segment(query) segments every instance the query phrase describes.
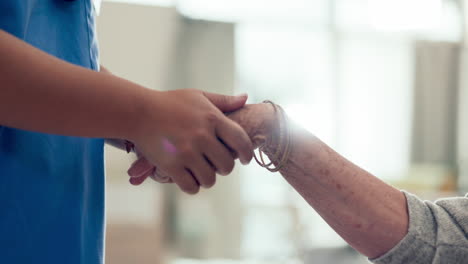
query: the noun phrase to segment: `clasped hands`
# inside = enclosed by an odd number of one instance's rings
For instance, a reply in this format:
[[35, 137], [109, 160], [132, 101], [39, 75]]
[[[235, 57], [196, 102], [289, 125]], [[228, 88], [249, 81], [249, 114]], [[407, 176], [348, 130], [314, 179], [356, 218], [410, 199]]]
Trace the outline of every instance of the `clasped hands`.
[[145, 145], [133, 140], [138, 159], [131, 166], [128, 172], [131, 185], [141, 185], [148, 177], [159, 183], [176, 183], [182, 191], [191, 194], [197, 193], [201, 187], [206, 188], [212, 187], [216, 181], [216, 174], [227, 175], [233, 170], [235, 159], [239, 158], [242, 164], [247, 164], [252, 160], [253, 150], [261, 144], [258, 138], [266, 138], [275, 128], [274, 108], [268, 104], [260, 104], [246, 105], [247, 95], [228, 96], [203, 92], [191, 89], [162, 92], [167, 99], [160, 101], [168, 106], [171, 110], [157, 122], [158, 130], [158, 136], [154, 137], [151, 145]]

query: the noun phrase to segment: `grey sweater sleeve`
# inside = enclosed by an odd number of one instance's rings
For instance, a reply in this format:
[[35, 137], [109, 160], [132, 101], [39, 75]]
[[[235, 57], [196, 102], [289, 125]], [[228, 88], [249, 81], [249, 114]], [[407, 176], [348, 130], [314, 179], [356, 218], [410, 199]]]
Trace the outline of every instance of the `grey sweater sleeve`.
[[468, 198], [464, 197], [441, 199], [435, 202], [423, 201], [411, 194], [404, 192], [407, 200], [409, 215], [409, 227], [408, 234], [391, 250], [379, 258], [370, 261], [377, 264], [398, 264], [402, 263], [421, 264], [434, 264], [445, 263], [449, 264], [468, 263]]

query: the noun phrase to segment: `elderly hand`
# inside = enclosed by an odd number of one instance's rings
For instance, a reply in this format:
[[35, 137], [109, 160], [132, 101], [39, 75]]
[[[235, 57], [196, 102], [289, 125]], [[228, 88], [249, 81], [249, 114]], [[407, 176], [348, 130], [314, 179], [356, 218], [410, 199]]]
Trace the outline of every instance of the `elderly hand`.
[[[246, 105], [238, 111], [226, 114], [229, 118], [239, 124], [246, 132], [252, 141], [254, 149], [259, 147], [263, 142], [271, 136], [273, 132], [277, 130], [278, 125], [275, 116], [274, 108], [269, 104], [253, 104], [249, 105]], [[149, 177], [160, 183], [171, 183], [173, 182], [170, 176], [164, 174], [142, 156], [138, 155], [139, 156], [138, 160], [133, 163], [128, 171], [128, 175], [130, 176], [130, 183], [133, 185], [139, 185], [145, 181]]]
[[234, 112], [227, 114], [230, 119], [237, 123], [243, 128], [250, 138], [253, 144], [253, 148], [255, 149], [261, 146], [264, 142], [264, 141], [273, 136], [276, 132], [278, 128], [278, 121], [276, 117], [275, 111], [272, 105], [268, 103], [263, 103], [257, 104], [246, 105], [242, 108]]

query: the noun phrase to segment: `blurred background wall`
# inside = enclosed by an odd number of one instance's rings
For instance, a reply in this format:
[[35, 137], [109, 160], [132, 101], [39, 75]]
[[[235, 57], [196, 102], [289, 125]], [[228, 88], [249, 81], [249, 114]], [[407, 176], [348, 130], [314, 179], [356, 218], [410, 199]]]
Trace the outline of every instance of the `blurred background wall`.
[[[143, 6], [139, 5], [118, 4], [103, 2], [102, 11], [98, 19], [98, 27], [101, 50], [101, 64], [106, 66], [112, 72], [117, 75], [153, 89], [160, 89], [167, 86], [170, 65], [172, 64], [177, 35], [179, 15], [174, 9]], [[107, 201], [107, 220], [106, 263], [162, 263], [165, 256], [162, 242], [167, 233], [164, 222], [165, 208], [163, 187], [158, 185], [145, 185], [140, 188], [132, 188], [129, 184], [126, 172], [134, 157], [111, 147], [106, 147]]]
[[[227, 94], [248, 92], [252, 104], [269, 98], [282, 105], [291, 117], [354, 162], [390, 183], [415, 193], [426, 199], [463, 194], [468, 191], [468, 97], [467, 61], [464, 26], [466, 10], [464, 1], [450, 0], [221, 0], [111, 0], [103, 2], [98, 20], [98, 32], [101, 50], [101, 63], [115, 74], [153, 89], [164, 90], [192, 88]], [[107, 234], [106, 263], [352, 263], [366, 263], [364, 259], [350, 249], [286, 183], [278, 174], [272, 174], [253, 164], [243, 167], [239, 165], [229, 177], [220, 177], [216, 186], [195, 196], [184, 195], [173, 186], [155, 184], [149, 181], [140, 187], [129, 186], [126, 171], [135, 157], [107, 147]]]

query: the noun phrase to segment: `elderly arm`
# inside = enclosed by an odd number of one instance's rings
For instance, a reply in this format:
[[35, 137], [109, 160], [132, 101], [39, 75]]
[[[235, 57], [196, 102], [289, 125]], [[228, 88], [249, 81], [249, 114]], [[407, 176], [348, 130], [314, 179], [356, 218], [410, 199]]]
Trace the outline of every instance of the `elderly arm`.
[[[468, 258], [468, 198], [455, 198], [440, 200], [435, 203], [421, 201], [413, 195], [397, 190], [344, 158], [313, 135], [305, 130], [290, 123], [291, 129], [292, 151], [286, 165], [279, 172], [326, 221], [338, 233], [353, 247], [376, 263], [465, 263]], [[266, 147], [266, 153], [270, 158], [277, 148], [278, 120], [270, 104], [262, 104], [258, 105], [249, 105], [229, 116], [239, 123], [253, 139], [259, 135], [271, 138], [271, 144]]]
[[[312, 134], [301, 128], [295, 126], [291, 129], [292, 149], [288, 162], [280, 171], [284, 177], [302, 196], [350, 245], [363, 254], [372, 258], [380, 256], [392, 248], [406, 235], [408, 228], [408, 216], [405, 197], [403, 193], [355, 165], [338, 154]], [[278, 121], [271, 105], [267, 104], [251, 105], [229, 116], [244, 127], [249, 135], [253, 138], [258, 134], [275, 139], [274, 133], [278, 133]], [[272, 139], [272, 144], [266, 147], [266, 153], [270, 158], [276, 150], [276, 142]]]
[[[285, 166], [280, 172], [285, 178], [324, 219], [354, 248], [371, 259], [374, 263], [385, 264], [410, 263], [415, 264], [438, 263], [465, 263], [468, 258], [468, 198], [453, 198], [440, 200], [434, 203], [420, 200], [415, 196], [396, 189], [363, 170], [341, 156], [313, 135], [298, 127], [294, 127], [292, 134], [292, 152]], [[267, 104], [246, 105], [243, 109], [230, 114], [229, 117], [238, 123], [244, 128], [256, 147], [261, 143], [255, 140], [263, 137], [270, 138], [271, 144], [267, 146], [266, 153], [271, 157], [277, 148], [278, 122], [271, 106]], [[140, 177], [138, 171], [148, 171], [153, 166], [142, 158], [128, 171], [131, 177]]]
[[[284, 168], [280, 171], [283, 176], [324, 219], [338, 233], [352, 246], [361, 253], [371, 258], [378, 257], [392, 248], [406, 235], [408, 228], [408, 216], [405, 197], [403, 193], [345, 159], [313, 135], [301, 129], [294, 129], [292, 136], [292, 151], [289, 161]], [[271, 154], [274, 148], [272, 146], [267, 154]]]

